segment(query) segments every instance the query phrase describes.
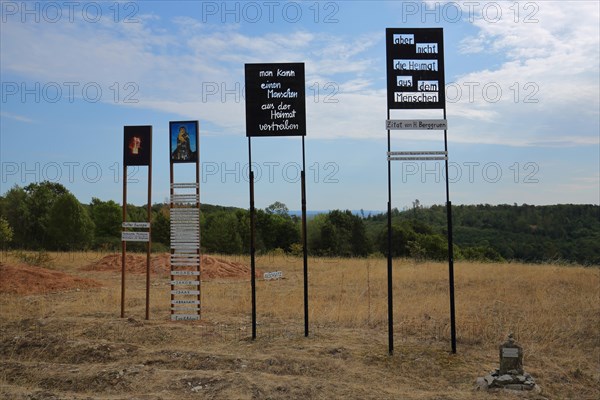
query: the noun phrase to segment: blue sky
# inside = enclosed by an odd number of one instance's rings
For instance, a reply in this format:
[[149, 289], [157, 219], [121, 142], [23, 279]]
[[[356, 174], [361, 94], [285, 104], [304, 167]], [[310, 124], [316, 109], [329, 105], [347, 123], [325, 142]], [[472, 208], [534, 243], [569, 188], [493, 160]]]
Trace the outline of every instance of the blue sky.
[[[46, 179], [64, 184], [84, 203], [95, 197], [122, 201], [122, 138], [124, 125], [153, 125], [153, 202], [166, 201], [169, 191], [169, 121], [198, 120], [200, 125], [201, 199], [208, 203], [248, 208], [248, 159], [243, 91], [245, 63], [305, 62], [307, 126], [306, 147], [309, 210], [345, 209], [385, 210], [387, 201], [385, 28], [444, 27], [445, 63], [451, 201], [455, 204], [511, 204], [600, 203], [599, 2], [501, 1], [450, 2], [390, 1], [225, 2], [189, 1], [99, 2], [1, 2], [0, 49], [0, 78], [2, 85], [0, 104], [0, 192]], [[278, 200], [292, 209], [300, 209], [301, 142], [299, 138], [254, 138], [252, 144], [257, 181], [256, 203], [261, 209]], [[401, 209], [417, 198], [425, 205], [445, 203], [443, 164], [434, 162], [393, 163], [393, 205]], [[440, 131], [392, 131], [392, 150], [443, 150], [443, 137]], [[128, 201], [144, 204], [147, 173], [143, 167], [132, 171]], [[391, 118], [442, 118], [440, 110], [418, 111], [396, 110]], [[191, 165], [176, 165], [177, 180], [193, 179]]]

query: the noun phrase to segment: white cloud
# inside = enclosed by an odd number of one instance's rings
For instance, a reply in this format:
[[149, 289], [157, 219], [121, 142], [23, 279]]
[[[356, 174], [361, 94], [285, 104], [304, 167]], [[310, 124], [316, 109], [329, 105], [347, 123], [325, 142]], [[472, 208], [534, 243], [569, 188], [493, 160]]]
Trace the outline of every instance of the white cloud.
[[1, 112], [0, 113], [0, 117], [12, 119], [20, 122], [31, 123], [35, 122], [35, 121], [25, 116], [24, 116], [3, 111]]
[[[462, 53], [483, 53], [494, 57], [501, 56], [506, 60], [497, 68], [472, 72], [460, 76], [455, 83], [463, 90], [461, 100], [449, 106], [450, 115], [473, 121], [473, 127], [478, 126], [485, 131], [487, 138], [505, 144], [554, 146], [558, 143], [575, 145], [588, 144], [598, 144], [599, 93], [599, 6], [597, 2], [574, 2], [567, 4], [563, 2], [545, 2], [531, 3], [531, 8], [526, 10], [522, 8], [519, 22], [515, 22], [514, 7], [523, 5], [511, 2], [496, 2], [501, 6], [505, 17], [493, 23], [480, 16], [474, 23], [479, 30], [476, 36], [465, 38], [461, 44]], [[538, 22], [530, 23], [523, 21], [527, 15]], [[502, 94], [496, 102], [496, 88], [501, 88]], [[469, 87], [475, 88], [473, 97], [469, 98]]]
[[[189, 17], [176, 17], [166, 21], [155, 15], [142, 15], [136, 24], [98, 23], [37, 24], [5, 23], [2, 28], [2, 70], [16, 79], [63, 82], [97, 82], [108, 87], [114, 83], [136, 82], [139, 88], [139, 103], [129, 106], [153, 109], [208, 121], [229, 134], [244, 132], [243, 64], [253, 62], [306, 62], [307, 112], [310, 135], [317, 138], [347, 137], [374, 138], [384, 135], [385, 104], [384, 53], [382, 33], [319, 34], [300, 30], [249, 35], [243, 33], [239, 25], [227, 24], [209, 26]], [[516, 24], [510, 9], [514, 2], [501, 2], [504, 18], [495, 23], [477, 17], [473, 23], [477, 30], [476, 35], [464, 38], [459, 47], [463, 53], [489, 55], [492, 60], [504, 60], [496, 67], [461, 74], [448, 90], [448, 115], [452, 140], [463, 142], [511, 144], [517, 146], [598, 143], [599, 42], [598, 19], [598, 2], [561, 3], [557, 2], [534, 3], [540, 8], [533, 16], [539, 23], [523, 23], [528, 10], [521, 9], [520, 20]], [[461, 90], [460, 96], [451, 98], [457, 87]], [[374, 48], [382, 51], [376, 57], [370, 53]], [[469, 86], [474, 88], [473, 97], [469, 97]]]

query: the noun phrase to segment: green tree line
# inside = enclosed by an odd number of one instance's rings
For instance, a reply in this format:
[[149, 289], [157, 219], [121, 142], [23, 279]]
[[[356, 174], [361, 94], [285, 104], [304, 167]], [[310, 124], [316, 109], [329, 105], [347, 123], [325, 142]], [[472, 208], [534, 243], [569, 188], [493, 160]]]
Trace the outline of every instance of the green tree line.
[[[592, 265], [600, 265], [600, 207], [593, 205], [565, 205], [539, 206], [515, 205], [453, 205], [454, 254], [456, 259], [487, 261], [517, 260], [529, 262], [561, 261]], [[92, 249], [117, 250], [120, 246], [122, 207], [115, 202], [93, 198], [89, 204], [82, 204], [63, 186], [57, 183], [43, 182], [13, 188], [0, 197], [0, 245], [4, 248], [32, 250], [77, 250]], [[388, 255], [387, 214], [359, 215], [347, 210], [333, 210], [309, 218], [307, 225], [309, 254], [316, 256], [364, 257], [374, 255]], [[411, 208], [401, 212], [395, 208], [392, 212], [392, 256], [421, 259], [444, 260], [448, 258], [446, 206], [422, 207], [416, 199]], [[249, 252], [250, 232], [250, 215], [247, 209], [202, 204], [200, 209], [201, 241], [202, 250], [209, 253], [240, 254]], [[259, 254], [276, 250], [296, 255], [301, 254], [301, 219], [289, 211], [285, 204], [275, 202], [267, 208], [256, 210], [256, 247]], [[151, 206], [153, 251], [168, 251], [170, 235], [169, 204], [159, 203]], [[146, 206], [127, 205], [127, 220], [137, 222], [147, 221]], [[134, 251], [146, 249], [144, 243], [129, 243], [128, 248]]]

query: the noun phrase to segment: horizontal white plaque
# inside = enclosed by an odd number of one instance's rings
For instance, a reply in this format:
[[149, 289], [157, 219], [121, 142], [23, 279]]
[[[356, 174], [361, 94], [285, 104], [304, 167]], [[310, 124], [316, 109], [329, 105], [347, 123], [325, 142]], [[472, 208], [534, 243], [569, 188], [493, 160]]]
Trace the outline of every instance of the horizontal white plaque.
[[171, 307], [171, 311], [187, 311], [196, 312], [200, 310], [200, 306], [186, 307], [179, 307], [173, 306], [175, 307]]
[[447, 155], [447, 151], [389, 151], [391, 152], [387, 152], [388, 156], [407, 156], [426, 155]]
[[150, 238], [150, 236], [149, 232], [137, 232], [133, 231], [135, 232], [122, 232], [121, 240], [123, 241], [144, 242], [149, 242]]
[[172, 262], [169, 264], [173, 267], [195, 267], [200, 265], [200, 262], [197, 260], [193, 261], [185, 262]]
[[150, 223], [148, 222], [123, 222], [122, 225], [123, 228], [150, 228]]
[[503, 348], [502, 351], [502, 356], [508, 358], [517, 358], [519, 353], [519, 349], [517, 348]]
[[196, 314], [172, 314], [171, 316], [171, 320], [174, 321], [188, 321], [199, 320], [200, 316]]
[[197, 281], [179, 280], [178, 280], [172, 280], [171, 283], [171, 285], [182, 285], [199, 286], [201, 282]]
[[198, 183], [172, 183], [171, 186], [173, 188], [196, 188], [199, 186]]
[[389, 130], [447, 130], [447, 120], [443, 119], [412, 120], [405, 119], [407, 120], [386, 120], [386, 129]]
[[171, 270], [171, 275], [176, 276], [199, 276], [201, 272], [197, 271], [191, 271], [183, 270], [179, 271], [173, 270], [172, 272]]
[[200, 291], [196, 290], [171, 290], [171, 294], [174, 295], [199, 295], [200, 293]]
[[175, 305], [188, 304], [194, 304], [199, 305], [201, 301], [197, 300], [173, 300], [172, 299], [171, 304]]
[[283, 276], [283, 272], [281, 271], [276, 271], [272, 272], [268, 272], [264, 273], [263, 277], [265, 280], [276, 279], [281, 279]]
[[447, 157], [443, 156], [433, 157], [435, 156], [429, 157], [425, 156], [419, 157], [395, 157], [392, 156], [388, 157], [388, 160], [393, 161], [434, 161], [438, 160], [438, 161], [447, 159]]

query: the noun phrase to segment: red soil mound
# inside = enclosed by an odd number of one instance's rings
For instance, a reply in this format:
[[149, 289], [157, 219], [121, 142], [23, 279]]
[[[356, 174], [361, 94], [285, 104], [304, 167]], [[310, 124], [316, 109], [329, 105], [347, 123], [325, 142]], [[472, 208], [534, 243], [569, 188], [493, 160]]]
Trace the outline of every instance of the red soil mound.
[[82, 289], [102, 286], [99, 282], [89, 279], [77, 277], [58, 271], [51, 270], [39, 267], [30, 266], [25, 264], [6, 264], [0, 263], [0, 293], [6, 293], [24, 295], [49, 293], [77, 289]]
[[[206, 280], [224, 278], [236, 278], [241, 279], [250, 277], [250, 268], [246, 265], [240, 263], [228, 261], [210, 256], [202, 255], [201, 262], [201, 274], [202, 280]], [[111, 254], [84, 267], [85, 270], [96, 271], [120, 271], [122, 263], [122, 254]], [[164, 253], [162, 254], [152, 255], [150, 261], [150, 269], [151, 273], [156, 274], [168, 275], [170, 272], [170, 254]], [[142, 254], [126, 254], [126, 271], [132, 273], [146, 273], [146, 255]], [[256, 277], [260, 276], [259, 271], [256, 271]]]

